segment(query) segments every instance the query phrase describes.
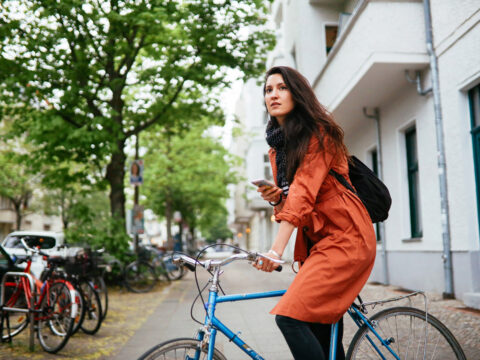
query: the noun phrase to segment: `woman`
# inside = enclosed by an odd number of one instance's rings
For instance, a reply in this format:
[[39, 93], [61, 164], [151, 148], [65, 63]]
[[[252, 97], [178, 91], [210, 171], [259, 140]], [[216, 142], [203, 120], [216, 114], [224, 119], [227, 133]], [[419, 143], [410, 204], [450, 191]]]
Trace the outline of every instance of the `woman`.
[[[374, 263], [376, 247], [375, 236], [371, 220], [360, 199], [328, 173], [331, 168], [348, 179], [348, 152], [343, 142], [343, 131], [318, 101], [308, 81], [298, 72], [291, 68], [278, 66], [268, 70], [264, 87], [265, 105], [270, 116], [266, 139], [271, 148], [269, 153], [276, 186], [272, 188], [264, 186], [257, 188], [262, 197], [273, 205], [276, 220], [280, 225], [271, 249], [266, 255], [272, 258], [280, 259], [294, 229], [298, 228], [293, 259], [301, 264], [299, 271], [286, 293], [272, 311], [295, 359], [328, 359], [331, 323], [339, 322], [339, 338], [337, 352], [337, 360], [345, 357], [342, 344], [343, 328], [342, 317], [362, 288], [368, 278]], [[266, 258], [253, 265], [258, 269], [269, 272], [279, 266]]]

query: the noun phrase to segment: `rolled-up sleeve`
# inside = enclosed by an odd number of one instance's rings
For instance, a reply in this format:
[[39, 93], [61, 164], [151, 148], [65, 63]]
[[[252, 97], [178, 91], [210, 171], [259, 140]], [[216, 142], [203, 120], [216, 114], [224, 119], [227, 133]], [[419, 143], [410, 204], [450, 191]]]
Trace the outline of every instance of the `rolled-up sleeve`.
[[313, 137], [309, 145], [307, 153], [304, 158], [295, 175], [294, 180], [290, 186], [288, 195], [280, 211], [276, 212], [275, 219], [279, 222], [283, 220], [288, 222], [297, 227], [312, 213], [317, 196], [322, 185], [331, 167], [335, 156], [333, 152], [329, 151], [327, 146], [328, 141], [324, 142], [324, 150], [319, 150], [317, 137]]

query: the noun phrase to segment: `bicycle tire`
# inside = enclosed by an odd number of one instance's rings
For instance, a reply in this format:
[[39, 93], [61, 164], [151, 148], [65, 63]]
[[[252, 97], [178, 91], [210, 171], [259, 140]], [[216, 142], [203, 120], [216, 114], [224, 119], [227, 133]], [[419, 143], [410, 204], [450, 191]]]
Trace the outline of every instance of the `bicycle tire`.
[[78, 286], [79, 287], [75, 287], [76, 297], [75, 295], [75, 300], [77, 304], [77, 314], [75, 318], [73, 327], [72, 331], [72, 335], [76, 333], [80, 328], [82, 324], [85, 317], [85, 315], [84, 296], [80, 287]]
[[79, 285], [82, 290], [83, 297], [84, 301], [85, 312], [85, 316], [82, 323], [80, 327], [83, 332], [87, 334], [92, 335], [96, 333], [100, 328], [103, 319], [102, 315], [102, 311], [100, 298], [97, 292], [94, 287], [90, 282], [86, 281], [81, 281]]
[[[3, 340], [7, 340], [21, 333], [27, 326], [29, 322], [29, 317], [28, 313], [20, 312], [4, 312], [4, 316], [8, 316], [10, 328], [6, 329], [6, 319], [3, 319], [4, 323], [3, 333], [1, 335]], [[6, 282], [5, 291], [5, 306], [23, 309], [27, 309], [28, 305], [25, 292], [23, 286], [20, 281], [16, 281], [14, 285], [7, 285], [14, 283], [10, 282]]]
[[108, 310], [108, 290], [105, 282], [103, 278], [103, 276], [96, 276], [91, 279], [93, 283], [95, 289], [99, 295], [102, 307], [102, 320], [105, 318]]
[[170, 277], [165, 264], [161, 258], [157, 258], [153, 260], [152, 264], [155, 270], [157, 278], [160, 281], [170, 283], [171, 281]]
[[[391, 341], [391, 347], [402, 360], [422, 358], [427, 358], [433, 360], [450, 360], [454, 359], [467, 360], [458, 342], [446, 326], [433, 316], [428, 314], [427, 319], [424, 311], [409, 307], [395, 307], [381, 311], [370, 318], [376, 331], [384, 338]], [[368, 335], [381, 350], [385, 359], [394, 359], [393, 355], [385, 348], [381, 344], [365, 323], [355, 334], [348, 349], [346, 359], [374, 359], [381, 358], [366, 337]], [[427, 331], [427, 341], [425, 345], [425, 327]], [[425, 326], [428, 321], [429, 327]]]
[[[141, 356], [138, 360], [148, 360], [167, 359], [171, 360], [193, 358], [197, 359], [194, 355], [196, 351], [200, 348], [200, 340], [189, 338], [177, 338], [175, 339], [169, 340], [153, 347]], [[213, 357], [214, 360], [226, 360], [226, 357], [215, 347]], [[208, 348], [202, 348], [199, 360], [207, 358], [207, 354]]]
[[185, 269], [183, 266], [173, 263], [173, 255], [169, 255], [163, 257], [164, 262], [169, 276], [172, 281], [180, 280], [185, 274]]
[[151, 265], [146, 262], [142, 261], [134, 261], [126, 267], [124, 276], [125, 280], [125, 285], [127, 288], [129, 290], [136, 293], [142, 293], [149, 292], [154, 286], [156, 282], [156, 274], [154, 269]]
[[42, 347], [46, 352], [55, 353], [62, 349], [66, 344], [71, 336], [77, 309], [75, 305], [74, 290], [72, 286], [71, 288], [63, 281], [53, 282], [40, 305], [41, 312], [37, 315], [37, 336]]

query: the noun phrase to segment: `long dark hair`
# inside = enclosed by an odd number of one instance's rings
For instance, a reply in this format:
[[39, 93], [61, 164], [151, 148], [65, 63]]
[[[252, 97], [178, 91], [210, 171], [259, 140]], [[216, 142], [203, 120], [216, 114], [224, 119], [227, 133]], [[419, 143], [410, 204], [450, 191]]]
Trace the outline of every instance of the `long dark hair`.
[[[327, 136], [327, 142], [328, 150], [337, 156], [342, 155], [348, 156], [348, 151], [343, 141], [344, 137], [344, 133], [342, 129], [334, 120], [332, 116], [320, 103], [316, 97], [312, 88], [306, 78], [293, 68], [282, 66], [277, 66], [268, 70], [265, 77], [265, 84], [266, 84], [268, 77], [274, 74], [280, 74], [289, 90], [294, 102], [294, 108], [286, 117], [282, 127], [285, 135], [286, 143], [285, 147], [287, 164], [286, 175], [288, 183], [291, 184], [296, 171], [305, 155], [312, 135], [316, 135], [319, 140], [319, 151], [325, 150], [324, 137]], [[269, 128], [279, 126], [277, 119], [272, 116], [268, 126]], [[265, 95], [265, 85], [264, 86], [264, 97]]]

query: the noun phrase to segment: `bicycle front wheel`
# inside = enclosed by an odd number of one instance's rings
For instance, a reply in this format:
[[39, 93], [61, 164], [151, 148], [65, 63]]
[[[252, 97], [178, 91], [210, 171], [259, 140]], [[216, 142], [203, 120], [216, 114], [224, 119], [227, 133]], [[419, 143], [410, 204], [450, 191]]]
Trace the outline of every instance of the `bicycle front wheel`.
[[[15, 281], [9, 281], [5, 282], [5, 307], [9, 307], [21, 309], [28, 309], [28, 304], [25, 291], [20, 278]], [[7, 328], [6, 318], [4, 320], [4, 326], [2, 336], [2, 340], [6, 340], [20, 333], [25, 329], [29, 322], [28, 313], [22, 312], [5, 312], [3, 316], [8, 316], [9, 327]]]
[[154, 287], [156, 280], [156, 276], [155, 271], [153, 267], [147, 263], [142, 261], [134, 261], [127, 266], [125, 270], [125, 284], [128, 289], [133, 292], [140, 293], [148, 292]]
[[[379, 335], [387, 342], [398, 358], [403, 360], [414, 359], [449, 360], [456, 359], [467, 360], [459, 344], [451, 332], [438, 319], [431, 315], [426, 316], [425, 312], [416, 308], [404, 307], [395, 307], [379, 312], [370, 318], [371, 323]], [[384, 346], [380, 342], [367, 326], [363, 325], [354, 336], [348, 350], [346, 358], [358, 360], [369, 359], [395, 359], [394, 355]]]
[[[142, 355], [138, 360], [155, 360], [159, 359], [163, 360], [192, 359], [200, 359], [198, 360], [206, 359], [208, 350], [207, 348], [201, 348], [201, 344], [199, 340], [188, 338], [176, 338], [157, 345], [152, 348]], [[213, 360], [226, 360], [226, 357], [219, 351], [215, 348], [213, 356]]]
[[50, 287], [48, 291], [45, 295], [40, 306], [40, 312], [38, 315], [38, 338], [41, 345], [44, 350], [50, 353], [56, 353], [64, 347], [72, 333], [75, 318], [77, 310], [75, 300], [75, 292], [72, 286], [72, 290], [63, 282], [55, 282]]
[[85, 311], [85, 316], [82, 323], [79, 327], [87, 334], [92, 335], [96, 333], [100, 328], [103, 319], [102, 314], [101, 300], [97, 292], [91, 283], [83, 280], [80, 284], [80, 287], [82, 291], [83, 298]]

